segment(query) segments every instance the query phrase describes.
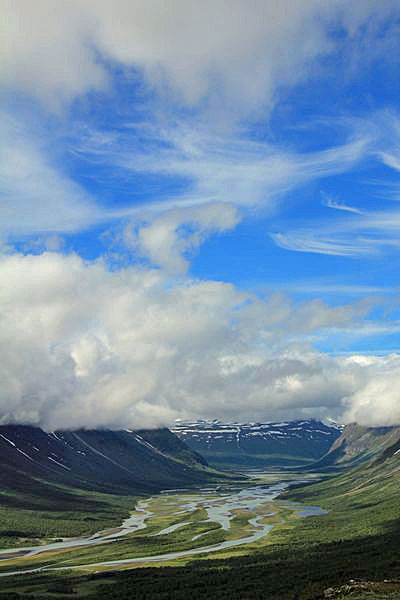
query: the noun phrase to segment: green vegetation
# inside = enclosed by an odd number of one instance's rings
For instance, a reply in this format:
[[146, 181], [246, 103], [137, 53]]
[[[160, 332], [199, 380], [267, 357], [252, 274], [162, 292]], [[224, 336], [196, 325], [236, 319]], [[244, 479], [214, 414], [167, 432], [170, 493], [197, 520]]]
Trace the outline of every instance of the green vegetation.
[[[20, 508], [19, 495], [15, 494], [15, 506], [12, 505], [12, 496], [8, 493], [6, 506], [0, 501], [0, 548], [26, 546], [44, 543], [51, 538], [72, 537], [92, 534], [103, 529], [119, 526], [122, 520], [129, 516], [129, 512], [137, 501], [137, 497], [106, 494], [95, 492], [86, 492], [63, 486], [54, 486], [58, 494], [52, 498], [38, 497], [32, 498], [31, 504], [33, 508]], [[27, 496], [24, 501], [29, 506]]]
[[[205, 514], [200, 508], [191, 514], [177, 513], [184, 500], [182, 496], [155, 496], [148, 507], [156, 515], [145, 535], [140, 531], [108, 545], [80, 549], [34, 559], [8, 561], [1, 566], [4, 571], [20, 565], [61, 564], [65, 565], [84, 564], [126, 556], [148, 556], [199, 545], [215, 543], [223, 538], [247, 536], [250, 530], [249, 519], [257, 515], [278, 511], [275, 515], [264, 518], [275, 525], [271, 533], [255, 542], [214, 553], [182, 558], [155, 566], [150, 563], [147, 568], [142, 563], [117, 567], [89, 567], [82, 571], [56, 571], [1, 579], [2, 589], [0, 599], [54, 598], [119, 599], [161, 600], [216, 599], [320, 600], [324, 598], [362, 600], [400, 598], [400, 554], [399, 455], [396, 447], [385, 449], [385, 454], [357, 468], [321, 482], [289, 491], [281, 498], [254, 511], [237, 510], [230, 531], [226, 533], [214, 524], [201, 522]], [[293, 511], [292, 501], [321, 506], [330, 512], [325, 516], [301, 518]], [[158, 536], [149, 535], [180, 521], [187, 524], [171, 533]], [[206, 537], [191, 541], [192, 536], [208, 532]]]
[[209, 450], [202, 450], [202, 454], [207, 460], [211, 464], [218, 468], [224, 468], [233, 470], [238, 469], [258, 468], [261, 469], [268, 467], [288, 467], [292, 468], [302, 465], [307, 465], [313, 463], [314, 459], [310, 457], [280, 453], [273, 453], [245, 454], [241, 455], [236, 453], [230, 453], [226, 451]]

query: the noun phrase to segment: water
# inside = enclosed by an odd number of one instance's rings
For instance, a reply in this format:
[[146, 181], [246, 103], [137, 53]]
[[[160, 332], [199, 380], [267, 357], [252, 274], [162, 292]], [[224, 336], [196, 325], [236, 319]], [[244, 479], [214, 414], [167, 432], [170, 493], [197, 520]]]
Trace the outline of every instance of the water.
[[[199, 523], [219, 524], [223, 530], [229, 532], [236, 510], [261, 511], [263, 505], [273, 500], [291, 484], [287, 482], [280, 482], [270, 485], [260, 484], [249, 487], [224, 487], [199, 489], [196, 493], [180, 490], [177, 498], [177, 492], [165, 491], [163, 496], [171, 496], [172, 500], [179, 501], [179, 511], [171, 514], [185, 514], [185, 521], [173, 524], [152, 535], [168, 535], [190, 523], [187, 519], [191, 513], [199, 509], [204, 509], [208, 517]], [[0, 551], [0, 561], [13, 557], [7, 555], [18, 554], [25, 559], [43, 552], [60, 549], [110, 543], [122, 536], [141, 530], [146, 530], [156, 515], [149, 510], [150, 500], [138, 502], [134, 514], [124, 521], [118, 529], [99, 532], [91, 536], [65, 540], [44, 545]], [[270, 532], [274, 525], [260, 523], [261, 520], [275, 513], [266, 512], [248, 520], [249, 535], [240, 538], [228, 540], [213, 545], [205, 545], [198, 548], [119, 560], [91, 563], [92, 567], [128, 565], [134, 563], [168, 561], [187, 556], [213, 552], [254, 542]], [[306, 506], [295, 502], [279, 501], [279, 505], [295, 511], [301, 517], [324, 515], [326, 511], [317, 506]], [[28, 573], [46, 570], [56, 570], [64, 567], [40, 567], [37, 569], [0, 573], [0, 576]], [[212, 532], [207, 531], [193, 537], [194, 541]], [[88, 565], [80, 565], [72, 568], [81, 568]]]
[[122, 522], [121, 527], [103, 532], [99, 532], [91, 536], [75, 538], [65, 539], [59, 542], [55, 542], [43, 545], [4, 550], [0, 551], [0, 560], [6, 560], [9, 554], [17, 553], [26, 558], [31, 557], [40, 553], [53, 550], [78, 547], [92, 545], [97, 545], [114, 541], [117, 538], [147, 527], [145, 521], [154, 514], [146, 509], [148, 502], [140, 501], [135, 509], [138, 514], [133, 515]]

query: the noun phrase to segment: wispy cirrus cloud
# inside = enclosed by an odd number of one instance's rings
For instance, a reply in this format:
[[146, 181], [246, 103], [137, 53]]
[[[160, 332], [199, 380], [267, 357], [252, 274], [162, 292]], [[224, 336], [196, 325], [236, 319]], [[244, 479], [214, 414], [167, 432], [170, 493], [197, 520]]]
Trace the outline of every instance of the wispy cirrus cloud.
[[356, 257], [375, 254], [377, 252], [376, 245], [369, 240], [360, 240], [348, 238], [343, 239], [343, 235], [334, 231], [326, 231], [324, 236], [317, 227], [307, 230], [294, 230], [283, 233], [271, 233], [270, 236], [276, 245], [284, 249], [299, 252], [304, 252], [336, 256], [351, 257]]
[[337, 200], [331, 196], [327, 194], [323, 194], [323, 199], [322, 204], [327, 207], [342, 211], [360, 214], [363, 212], [357, 208], [344, 203]]
[[[145, 255], [156, 264], [168, 265], [176, 271], [185, 270], [185, 253], [195, 250], [208, 235], [232, 227], [253, 210], [274, 211], [278, 202], [286, 193], [308, 182], [350, 169], [364, 158], [370, 143], [370, 138], [352, 137], [342, 145], [317, 152], [298, 153], [267, 143], [255, 142], [244, 135], [218, 134], [186, 121], [176, 123], [173, 128], [160, 128], [155, 125], [121, 126], [117, 132], [86, 128], [73, 130], [67, 140], [68, 153], [78, 154], [79, 160], [113, 172], [111, 179], [123, 180], [126, 187], [135, 185], [138, 177], [167, 177], [185, 181], [181, 190], [142, 202], [138, 199], [132, 204], [106, 206], [80, 183], [74, 181], [68, 171], [62, 168], [62, 159], [48, 155], [53, 139], [42, 130], [36, 136], [14, 118], [4, 115], [1, 122], [3, 155], [1, 169], [0, 190], [4, 199], [0, 213], [0, 233], [4, 239], [22, 236], [26, 237], [52, 233], [68, 233], [82, 231], [96, 225], [131, 221], [130, 230], [135, 231], [136, 242], [132, 245], [132, 238], [125, 237], [128, 247]], [[226, 213], [227, 225], [221, 225], [221, 213]], [[189, 232], [190, 228], [194, 223], [196, 231]]]
[[55, 161], [50, 158], [48, 149], [40, 138], [28, 132], [20, 122], [3, 113], [0, 117], [0, 195], [2, 200], [0, 204], [0, 234], [2, 238], [34, 235], [52, 232], [70, 232], [79, 231], [101, 220], [104, 216], [100, 208], [88, 192], [62, 171]]
[[[383, 207], [378, 210], [367, 208], [360, 209], [324, 193], [322, 205], [348, 214], [336, 219], [313, 219], [312, 224], [303, 224], [297, 228], [292, 228], [285, 231], [270, 233], [271, 237], [277, 245], [287, 250], [339, 256], [356, 257], [381, 254], [389, 249], [397, 249], [400, 245], [399, 227], [400, 223], [400, 212], [392, 202], [400, 199], [400, 183], [393, 181], [389, 182], [382, 180], [381, 184], [382, 190], [381, 199], [379, 195], [379, 182], [374, 182], [378, 190], [373, 194]], [[375, 134], [365, 156], [373, 157], [397, 173], [400, 171], [400, 118], [394, 112], [386, 112], [376, 116]]]
[[400, 211], [396, 210], [378, 211], [366, 211], [359, 213], [344, 220], [327, 221], [323, 220], [314, 221], [312, 225], [290, 230], [283, 232], [274, 232], [270, 234], [271, 239], [280, 247], [288, 250], [347, 257], [356, 257], [381, 254], [385, 251], [400, 247], [400, 237], [399, 233], [400, 221]]
[[[129, 205], [108, 207], [56, 163], [49, 147], [45, 148], [25, 134], [3, 136], [6, 148], [1, 191], [5, 199], [1, 219], [2, 232], [18, 235], [80, 231], [99, 223], [131, 218], [138, 223], [145, 212], [157, 219], [161, 211], [188, 207], [188, 221], [194, 205], [227, 204], [247, 210], [275, 208], [278, 201], [293, 189], [310, 181], [349, 170], [365, 156], [370, 140], [368, 136], [350, 137], [346, 142], [317, 152], [299, 153], [271, 142], [254, 142], [236, 127], [241, 118], [256, 115], [262, 109], [265, 119], [278, 100], [281, 91], [309, 77], [311, 65], [338, 49], [332, 33], [332, 22], [341, 28], [350, 54], [356, 53], [357, 41], [365, 38], [369, 22], [382, 23], [391, 13], [394, 4], [389, 1], [355, 9], [341, 0], [336, 0], [328, 6], [319, 0], [301, 4], [258, 2], [246, 7], [240, 2], [232, 2], [228, 11], [224, 1], [198, 4], [175, 1], [154, 10], [141, 1], [118, 0], [111, 6], [102, 0], [86, 5], [76, 1], [61, 4], [56, 12], [50, 1], [43, 0], [34, 7], [28, 2], [16, 5], [6, 2], [4, 8], [6, 30], [1, 38], [4, 47], [0, 81], [6, 93], [18, 91], [38, 99], [46, 109], [62, 112], [72, 101], [101, 90], [104, 98], [113, 85], [113, 65], [123, 69], [153, 96], [147, 108], [150, 124], [142, 120], [133, 127], [91, 130], [90, 135], [74, 141], [82, 163], [91, 160], [115, 169], [115, 178], [135, 186], [134, 174], [165, 176], [184, 181], [183, 190]], [[190, 107], [191, 118], [178, 120], [182, 106]], [[159, 126], [172, 115], [172, 126]], [[163, 106], [161, 119], [156, 119], [161, 100]], [[391, 37], [390, 28], [386, 26], [386, 35]], [[138, 142], [137, 129], [141, 129], [141, 138]], [[218, 230], [217, 222], [209, 230]]]
[[343, 143], [317, 151], [303, 152], [268, 141], [259, 142], [254, 140], [248, 131], [222, 132], [212, 131], [201, 121], [181, 118], [176, 120], [168, 127], [159, 123], [119, 123], [118, 133], [95, 129], [77, 128], [70, 142], [71, 146], [80, 156], [82, 160], [93, 161], [99, 166], [105, 165], [112, 166], [120, 177], [134, 186], [137, 176], [143, 174], [172, 177], [183, 182], [182, 189], [172, 194], [165, 193], [162, 201], [153, 200], [144, 206], [138, 202], [136, 207], [156, 211], [213, 202], [221, 202], [252, 210], [256, 208], [272, 210], [279, 199], [292, 190], [311, 181], [348, 171], [360, 162], [368, 153], [373, 140], [368, 132], [359, 134], [352, 129]]
[[[112, 135], [98, 130], [85, 130], [81, 136], [79, 130], [71, 141], [82, 158], [115, 169], [127, 185], [134, 186], [138, 178], [152, 176], [167, 177], [183, 182], [181, 190], [165, 194], [161, 198], [125, 207], [120, 214], [132, 222], [125, 231], [136, 233], [124, 237], [131, 249], [137, 250], [155, 264], [166, 266], [176, 272], [183, 272], [187, 267], [185, 252], [195, 249], [209, 234], [232, 228], [241, 220], [259, 211], [272, 215], [289, 192], [309, 182], [350, 170], [367, 155], [371, 142], [370, 137], [350, 134], [348, 140], [341, 145], [314, 152], [295, 152], [267, 142], [256, 142], [243, 132], [240, 136], [230, 133], [212, 132], [201, 123], [181, 119], [169, 127], [152, 124], [121, 124], [117, 134]], [[229, 227], [221, 227], [221, 209], [228, 215]], [[196, 231], [188, 236], [186, 225], [190, 228], [194, 223]], [[208, 215], [205, 220], [200, 215]]]
[[295, 281], [275, 281], [262, 284], [261, 288], [266, 290], [279, 289], [286, 292], [304, 294], [321, 294], [344, 295], [352, 297], [373, 295], [377, 294], [382, 295], [389, 295], [400, 292], [397, 287], [347, 283], [340, 278], [333, 279], [321, 277], [314, 280], [303, 280], [299, 279]]

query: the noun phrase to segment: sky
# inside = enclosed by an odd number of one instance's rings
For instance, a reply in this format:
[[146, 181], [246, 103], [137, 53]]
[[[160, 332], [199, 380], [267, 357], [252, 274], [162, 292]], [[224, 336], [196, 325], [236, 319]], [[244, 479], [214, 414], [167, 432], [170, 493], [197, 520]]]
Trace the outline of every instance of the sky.
[[0, 0], [0, 275], [0, 423], [30, 423], [47, 429], [153, 427], [173, 424], [176, 419], [216, 418], [227, 421], [268, 421], [311, 417], [374, 426], [400, 423], [400, 316], [398, 266], [400, 255], [400, 3], [396, 0], [295, 0], [203, 0], [113, 0]]

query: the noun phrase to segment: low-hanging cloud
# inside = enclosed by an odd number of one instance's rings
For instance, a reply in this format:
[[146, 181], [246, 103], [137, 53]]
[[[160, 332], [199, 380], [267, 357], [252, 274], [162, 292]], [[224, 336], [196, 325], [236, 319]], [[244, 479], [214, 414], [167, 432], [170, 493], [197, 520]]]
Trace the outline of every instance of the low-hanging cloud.
[[[332, 308], [321, 302], [294, 307], [287, 299], [274, 296], [265, 301], [226, 283], [188, 280], [172, 285], [161, 271], [133, 267], [110, 272], [102, 261], [87, 263], [77, 256], [47, 253], [37, 256], [10, 255], [0, 259], [0, 281], [8, 283], [0, 288], [1, 316], [0, 320], [1, 376], [0, 422], [32, 423], [48, 429], [86, 427], [151, 427], [171, 424], [176, 418], [215, 417], [232, 420], [288, 418], [302, 415], [342, 417], [343, 413], [372, 422], [379, 414], [377, 402], [371, 402], [368, 420], [361, 411], [360, 394], [371, 385], [376, 373], [385, 374], [381, 359], [370, 359], [367, 365], [360, 360], [327, 356], [313, 350], [302, 341], [304, 335], [330, 328], [348, 327], [364, 317], [369, 307], [362, 303]], [[386, 401], [388, 406], [398, 401], [387, 385]], [[391, 373], [400, 368], [400, 358], [393, 357], [390, 364]]]
[[344, 404], [347, 408], [344, 414], [344, 419], [348, 422], [355, 422], [367, 426], [389, 426], [395, 424], [400, 424], [400, 393], [398, 384], [400, 376], [400, 358], [398, 353], [386, 356], [378, 357], [353, 357], [350, 361], [355, 361], [363, 367], [365, 382], [354, 393], [344, 400]]

